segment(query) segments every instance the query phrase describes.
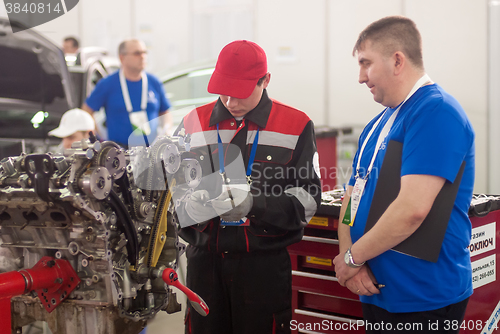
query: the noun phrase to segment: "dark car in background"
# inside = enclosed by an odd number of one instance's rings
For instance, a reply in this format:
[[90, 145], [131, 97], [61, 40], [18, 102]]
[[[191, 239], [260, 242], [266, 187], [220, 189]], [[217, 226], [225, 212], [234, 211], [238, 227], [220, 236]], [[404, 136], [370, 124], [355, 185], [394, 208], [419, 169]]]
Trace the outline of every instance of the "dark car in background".
[[11, 25], [21, 25], [16, 22], [11, 22], [6, 18], [0, 18], [0, 158], [10, 155], [17, 155], [22, 152], [30, 153], [35, 152], [46, 152], [51, 145], [57, 144], [60, 139], [48, 137], [48, 132], [58, 126], [61, 117], [64, 112], [75, 107], [79, 107], [98, 81], [119, 67], [119, 60], [107, 56], [105, 50], [96, 48], [83, 48], [78, 54], [74, 55], [75, 59], [67, 64], [62, 50], [54, 43], [32, 29], [26, 29], [13, 34]]
[[[58, 126], [61, 115], [67, 110], [76, 106], [76, 101], [71, 86], [71, 82], [63, 53], [56, 45], [30, 28], [13, 34], [8, 18], [0, 18], [0, 126], [0, 139], [25, 139], [24, 143], [30, 147], [44, 142], [47, 137], [47, 132]], [[18, 25], [15, 21], [11, 25]]]
[[[100, 79], [119, 69], [120, 64], [117, 58], [109, 56], [104, 48], [96, 47], [82, 47], [77, 54], [64, 55], [60, 47], [32, 29], [27, 29], [13, 34], [11, 25], [20, 25], [15, 22], [11, 22], [6, 18], [0, 18], [0, 158], [21, 153], [46, 152], [54, 145], [59, 143], [59, 138], [48, 137], [48, 132], [58, 126], [62, 114], [71, 108], [80, 107]], [[179, 124], [185, 114], [192, 108], [215, 100], [218, 96], [207, 93], [208, 82], [214, 69], [215, 60], [178, 69], [170, 69], [168, 74], [158, 75], [163, 83], [172, 107], [170, 111], [173, 118], [174, 128]], [[105, 134], [105, 128], [101, 127], [105, 118], [103, 111], [94, 112], [100, 134]]]

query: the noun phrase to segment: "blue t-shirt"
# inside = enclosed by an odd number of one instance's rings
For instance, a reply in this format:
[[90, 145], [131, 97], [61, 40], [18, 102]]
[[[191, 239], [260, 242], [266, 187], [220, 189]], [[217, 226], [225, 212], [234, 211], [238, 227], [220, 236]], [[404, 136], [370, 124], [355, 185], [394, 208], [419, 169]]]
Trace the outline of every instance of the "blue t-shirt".
[[[121, 89], [119, 77], [119, 71], [118, 71], [101, 80], [100, 80], [91, 94], [86, 100], [86, 104], [94, 110], [98, 110], [104, 106], [106, 114], [106, 122], [108, 130], [108, 139], [124, 145], [144, 143], [144, 137], [133, 138], [129, 138], [133, 131], [128, 114]], [[152, 143], [156, 135], [159, 113], [165, 111], [170, 108], [170, 104], [167, 98], [163, 87], [159, 80], [151, 74], [147, 73], [148, 83], [148, 99], [146, 112], [150, 121], [151, 133], [148, 137], [149, 143]], [[134, 113], [141, 110], [142, 84], [142, 79], [138, 81], [131, 81], [127, 80], [127, 85]]]
[[[386, 285], [378, 295], [360, 297], [362, 302], [376, 305], [390, 312], [417, 312], [437, 309], [463, 300], [472, 294], [472, 275], [469, 250], [471, 227], [468, 213], [473, 191], [475, 163], [474, 131], [464, 111], [458, 102], [438, 85], [434, 84], [422, 87], [402, 106], [388, 135], [382, 144], [367, 182], [351, 232], [353, 244], [363, 235], [378, 176], [389, 140], [395, 140], [403, 144], [401, 175], [431, 175], [445, 178], [447, 182], [453, 182], [464, 160], [465, 168], [448, 225], [437, 263], [430, 262], [390, 250], [368, 261], [368, 263], [378, 282]], [[395, 109], [388, 109], [386, 114], [381, 113], [367, 125], [360, 137], [359, 144], [361, 146], [371, 128], [378, 118], [383, 118], [370, 138], [365, 148], [360, 165], [360, 176], [364, 176], [371, 160], [379, 133]], [[352, 165], [355, 171], [359, 155], [359, 148]], [[354, 172], [348, 185], [355, 185]]]

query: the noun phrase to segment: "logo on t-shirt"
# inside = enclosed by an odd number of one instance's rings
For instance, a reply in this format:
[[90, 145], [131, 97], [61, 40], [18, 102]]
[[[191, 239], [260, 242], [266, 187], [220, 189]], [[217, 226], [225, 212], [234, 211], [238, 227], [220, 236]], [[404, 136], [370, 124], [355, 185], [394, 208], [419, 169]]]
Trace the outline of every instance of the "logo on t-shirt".
[[385, 150], [386, 148], [386, 141], [382, 142], [380, 146], [379, 151], [381, 150]]
[[158, 101], [153, 91], [149, 91], [148, 96], [148, 103], [150, 103], [157, 104], [158, 102]]

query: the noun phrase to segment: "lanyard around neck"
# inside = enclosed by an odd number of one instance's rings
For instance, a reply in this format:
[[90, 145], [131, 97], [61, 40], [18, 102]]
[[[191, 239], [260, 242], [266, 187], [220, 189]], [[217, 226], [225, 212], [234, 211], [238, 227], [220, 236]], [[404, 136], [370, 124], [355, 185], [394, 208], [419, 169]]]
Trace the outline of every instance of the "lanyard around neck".
[[[126, 108], [129, 113], [133, 112], [133, 109], [128, 89], [125, 76], [122, 69], [120, 69], [119, 74], [120, 84]], [[140, 108], [141, 106], [141, 111], [146, 111], [147, 105], [148, 80], [146, 74], [143, 70], [141, 75], [142, 81], [142, 86], [141, 103]]]
[[[257, 128], [257, 131], [253, 142], [251, 151], [247, 166], [246, 173], [247, 179], [249, 179], [251, 175], [253, 163], [255, 159], [256, 151], [258, 143], [259, 133], [259, 128]], [[218, 153], [219, 159], [220, 173], [223, 174], [225, 173], [224, 160], [224, 154], [222, 142], [221, 138], [219, 134], [219, 125], [217, 122], [217, 126], [218, 148]]]
[[[427, 82], [432, 82], [429, 76], [425, 73], [415, 84], [410, 92], [405, 99], [397, 108], [390, 117], [379, 134], [372, 157], [371, 161], [364, 178], [365, 178], [366, 180], [372, 169], [377, 155], [379, 150], [382, 143], [385, 139], [391, 128], [397, 116], [399, 111], [404, 104], [420, 87], [424, 86]], [[376, 122], [372, 127], [364, 141], [361, 147], [360, 152], [358, 158], [356, 170], [356, 178], [359, 178], [360, 162], [365, 148], [368, 141], [384, 116], [387, 112], [388, 108], [387, 107], [383, 114]]]

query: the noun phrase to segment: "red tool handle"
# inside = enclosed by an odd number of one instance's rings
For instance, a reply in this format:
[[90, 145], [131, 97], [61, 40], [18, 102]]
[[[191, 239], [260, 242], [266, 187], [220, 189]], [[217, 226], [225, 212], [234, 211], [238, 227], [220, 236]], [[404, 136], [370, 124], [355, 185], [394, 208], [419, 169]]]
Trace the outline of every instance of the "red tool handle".
[[203, 299], [197, 294], [179, 282], [177, 273], [171, 268], [167, 268], [162, 272], [162, 277], [163, 281], [169, 285], [174, 286], [186, 294], [186, 295], [194, 309], [202, 316], [207, 316], [209, 312], [209, 308]]

